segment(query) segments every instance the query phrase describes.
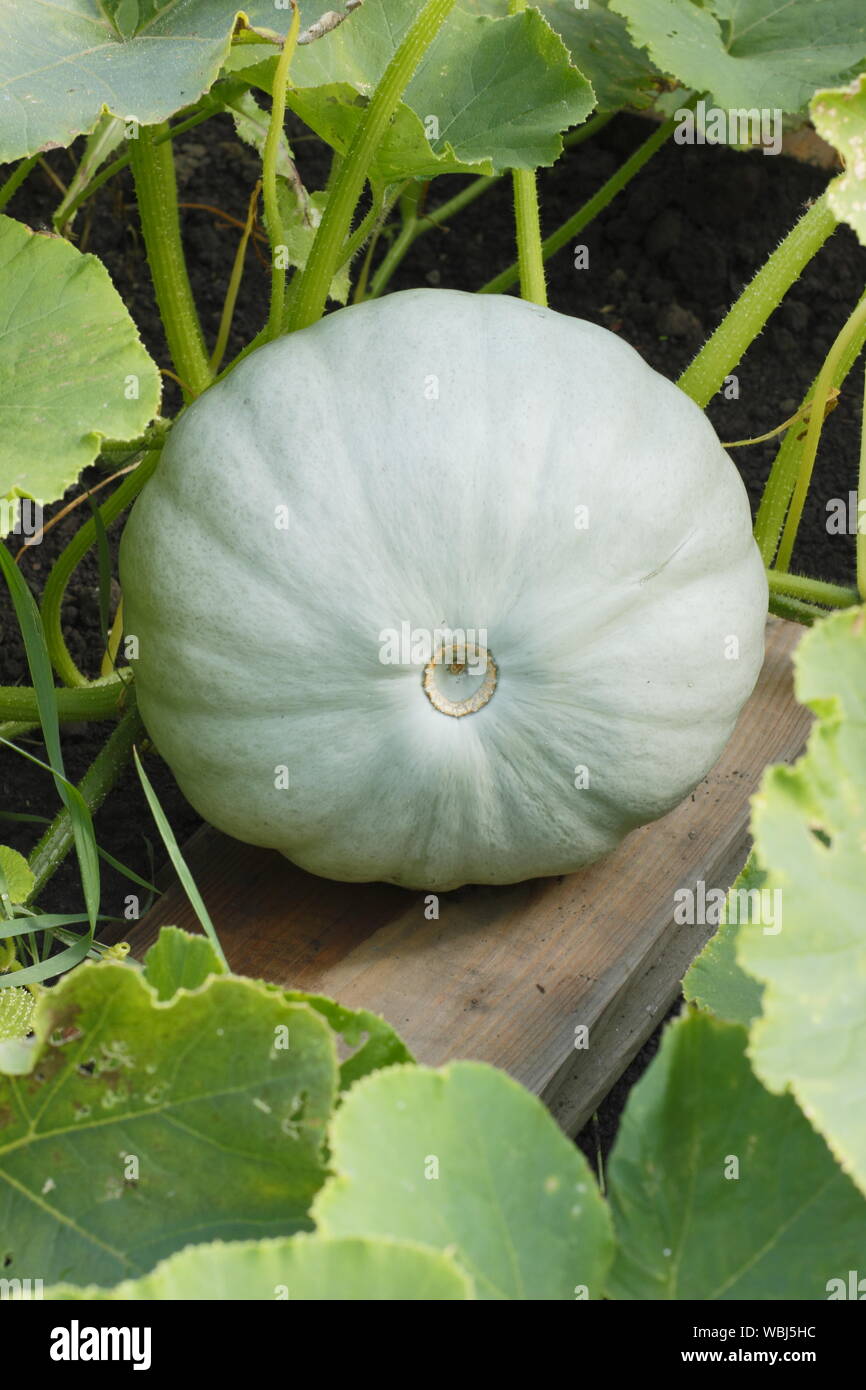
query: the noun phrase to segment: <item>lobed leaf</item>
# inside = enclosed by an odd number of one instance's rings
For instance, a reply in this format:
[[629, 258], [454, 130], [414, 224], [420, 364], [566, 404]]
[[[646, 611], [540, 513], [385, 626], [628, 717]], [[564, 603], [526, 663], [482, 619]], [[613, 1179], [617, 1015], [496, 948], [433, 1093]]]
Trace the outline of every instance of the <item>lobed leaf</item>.
[[666, 1030], [657, 1058], [630, 1094], [607, 1174], [617, 1240], [617, 1255], [607, 1288], [609, 1297], [626, 1300], [810, 1300], [826, 1298], [829, 1283], [861, 1264], [866, 1203], [789, 1096], [773, 1096], [753, 1075], [746, 1053], [746, 1029], [691, 1010]]
[[816, 90], [848, 78], [866, 55], [866, 15], [861, 0], [707, 0], [699, 5], [690, 0], [610, 0], [610, 8], [626, 19], [633, 43], [646, 49], [656, 66], [688, 87], [707, 93], [721, 109], [777, 109], [793, 114], [803, 110]]
[[[160, 399], [160, 377], [104, 267], [93, 255], [83, 255], [59, 236], [37, 233], [11, 218], [0, 216], [0, 385], [0, 501], [26, 497], [43, 503], [59, 498], [98, 454], [102, 438], [130, 438], [141, 432], [157, 412]], [[16, 525], [16, 508], [0, 509], [0, 535]]]
[[420, 1301], [465, 1300], [473, 1297], [471, 1283], [449, 1255], [412, 1244], [381, 1239], [350, 1238], [331, 1240], [315, 1235], [299, 1235], [292, 1238], [190, 1246], [160, 1263], [148, 1276], [123, 1282], [112, 1289], [58, 1285], [44, 1292], [48, 1300], [84, 1300], [365, 1301]]
[[477, 1298], [545, 1300], [600, 1296], [611, 1250], [608, 1213], [581, 1152], [563, 1135], [541, 1103], [503, 1073], [480, 1063], [459, 1062], [438, 1071], [420, 1067], [391, 1067], [355, 1084], [336, 1113], [329, 1136], [335, 1174], [315, 1202], [314, 1215], [319, 1230], [330, 1236], [387, 1236], [450, 1251], [474, 1282]]
[[866, 934], [864, 927], [866, 881], [866, 610], [858, 607], [827, 617], [805, 635], [795, 655], [795, 687], [798, 699], [818, 715], [804, 756], [792, 767], [770, 767], [753, 802], [753, 831], [757, 855], [766, 867], [769, 885], [780, 890], [783, 907], [783, 930], [773, 935], [757, 930], [742, 931], [737, 938], [737, 961], [764, 984], [762, 1015], [751, 1031], [750, 1055], [758, 1076], [772, 1091], [792, 1090], [808, 1119], [820, 1131], [846, 1171], [866, 1193]]
[[[373, 182], [392, 183], [400, 179], [456, 172], [486, 173], [552, 164], [562, 151], [561, 133], [586, 118], [596, 103], [591, 85], [571, 62], [563, 41], [535, 9], [495, 19], [457, 7], [451, 12], [422, 59], [369, 172]], [[416, 0], [366, 0], [363, 6], [324, 40], [299, 48], [293, 58], [287, 104], [340, 153], [347, 152], [371, 94], [417, 13]], [[243, 45], [234, 50], [226, 67], [270, 92], [277, 59], [263, 59], [257, 45]]]
[[325, 1176], [322, 1141], [336, 1091], [336, 1058], [330, 1029], [319, 1015], [258, 983], [230, 976], [213, 976], [193, 992], [181, 991], [163, 1003], [139, 968], [114, 962], [83, 965], [41, 996], [34, 1015], [36, 1042], [30, 1070], [22, 1076], [19, 1057], [10, 1058], [17, 1075], [0, 1077], [0, 1258], [9, 1277], [111, 1283], [147, 1272], [159, 1260], [188, 1242], [291, 1234], [309, 1226], [309, 1204]]

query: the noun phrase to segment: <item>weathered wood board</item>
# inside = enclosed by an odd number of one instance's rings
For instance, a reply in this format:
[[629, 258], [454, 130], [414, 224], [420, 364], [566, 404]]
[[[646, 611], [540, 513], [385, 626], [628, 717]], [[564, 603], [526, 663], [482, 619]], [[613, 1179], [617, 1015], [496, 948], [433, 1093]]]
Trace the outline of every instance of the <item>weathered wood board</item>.
[[[767, 762], [794, 760], [805, 743], [811, 717], [793, 699], [790, 658], [803, 630], [798, 625], [769, 619], [766, 660], [760, 681], [720, 761], [694, 794], [661, 821], [633, 832], [612, 857], [575, 875], [502, 887], [470, 887], [439, 896], [439, 920], [425, 918], [425, 895], [379, 884], [340, 884], [309, 875], [275, 853], [240, 844], [205, 826], [185, 846], [185, 854], [234, 970], [382, 1013], [400, 1032], [419, 1061], [435, 1065], [456, 1057], [480, 1058], [505, 1069], [544, 1100], [567, 1132], [577, 1132], [675, 999], [680, 979], [713, 928], [674, 924], [674, 892], [703, 880], [707, 887], [729, 887], [748, 851], [748, 803]], [[180, 886], [173, 880], [162, 897], [127, 936], [138, 957], [168, 922], [196, 931], [196, 918]], [[589, 1027], [589, 1048], [575, 1049], [575, 1028]]]

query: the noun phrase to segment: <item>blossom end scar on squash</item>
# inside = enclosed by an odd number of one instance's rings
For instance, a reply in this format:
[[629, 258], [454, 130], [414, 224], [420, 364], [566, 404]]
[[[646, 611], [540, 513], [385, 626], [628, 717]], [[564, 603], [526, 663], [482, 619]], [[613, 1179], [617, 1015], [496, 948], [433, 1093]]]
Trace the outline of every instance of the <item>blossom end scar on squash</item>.
[[[439, 712], [457, 718], [477, 712], [489, 702], [497, 686], [498, 669], [492, 654], [482, 646], [470, 644], [455, 644], [448, 647], [439, 647], [424, 668], [422, 679], [422, 687], [431, 704]], [[468, 695], [462, 693], [473, 681], [478, 682]]]

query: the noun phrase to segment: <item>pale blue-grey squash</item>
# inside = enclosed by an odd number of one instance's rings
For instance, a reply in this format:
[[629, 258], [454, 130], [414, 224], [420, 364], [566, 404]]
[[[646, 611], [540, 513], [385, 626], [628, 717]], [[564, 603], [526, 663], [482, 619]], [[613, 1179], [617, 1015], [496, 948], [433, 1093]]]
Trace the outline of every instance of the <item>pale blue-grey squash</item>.
[[127, 632], [137, 638], [136, 682], [144, 722], [193, 806], [217, 827], [243, 840], [274, 848], [318, 875], [443, 890], [468, 882], [500, 883], [573, 871], [611, 850], [630, 829], [664, 814], [691, 791], [718, 758], [753, 687], [762, 661], [767, 589], [743, 484], [703, 413], [614, 333], [512, 298], [414, 289], [342, 311], [253, 353], [182, 415], [127, 525], [120, 554]]

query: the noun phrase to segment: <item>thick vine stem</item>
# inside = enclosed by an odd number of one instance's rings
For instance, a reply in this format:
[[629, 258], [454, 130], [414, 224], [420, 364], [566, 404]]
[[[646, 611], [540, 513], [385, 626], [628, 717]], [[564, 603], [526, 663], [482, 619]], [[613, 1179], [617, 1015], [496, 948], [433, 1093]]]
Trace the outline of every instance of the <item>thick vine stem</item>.
[[[115, 783], [131, 755], [133, 746], [143, 735], [143, 725], [136, 705], [133, 688], [129, 689], [126, 712], [80, 782], [79, 791], [91, 812], [97, 810]], [[28, 861], [36, 882], [27, 902], [35, 900], [74, 845], [72, 819], [68, 810], [64, 807], [55, 818], [33, 850]]]
[[[774, 560], [797, 479], [805, 435], [805, 428], [789, 428], [776, 454], [769, 476], [765, 485], [755, 521], [754, 534], [765, 565], [770, 566]], [[836, 366], [830, 390], [839, 391], [866, 343], [866, 322], [849, 341]], [[818, 381], [817, 376], [809, 387], [797, 415], [806, 418], [812, 406]]]
[[387, 67], [360, 122], [347, 155], [338, 172], [305, 268], [299, 280], [289, 319], [290, 332], [315, 323], [324, 312], [329, 287], [340, 261], [353, 216], [375, 152], [385, 135], [403, 94], [424, 53], [454, 5], [456, 0], [427, 0]]
[[818, 374], [795, 486], [782, 535], [776, 560], [776, 570], [786, 571], [789, 567], [803, 510], [811, 479], [824, 420], [826, 402], [836, 376], [850, 346], [866, 328], [866, 298], [862, 298], [858, 303], [835, 340]]
[[134, 177], [142, 230], [157, 302], [177, 375], [187, 384], [186, 398], [198, 396], [211, 384], [212, 376], [189, 280], [181, 239], [174, 160], [168, 124], [138, 127], [136, 138], [129, 140], [130, 161]]
[[[543, 260], [547, 260], [583, 230], [628, 184], [672, 134], [677, 124], [676, 117], [671, 117], [655, 130], [623, 164], [577, 212], [544, 240], [541, 245]], [[480, 288], [479, 293], [502, 293], [518, 281], [520, 274], [519, 262], [515, 262]], [[684, 106], [689, 107], [698, 99], [694, 95]]]
[[[41, 604], [41, 611], [49, 655], [55, 670], [66, 686], [85, 687], [91, 684], [78, 669], [71, 657], [62, 634], [61, 611], [64, 594], [71, 575], [96, 539], [96, 523], [91, 517], [78, 531], [56, 560], [44, 588]], [[129, 474], [105, 503], [98, 509], [103, 525], [107, 526], [128, 507], [141, 490], [156, 468], [161, 451], [155, 450], [146, 455], [135, 471]]]
[[[84, 686], [58, 688], [56, 692], [58, 715], [61, 721], [96, 721], [108, 719], [117, 714], [125, 698], [127, 684], [132, 679], [130, 671], [122, 674], [113, 674], [98, 679]], [[16, 687], [0, 686], [0, 721], [15, 721], [28, 727], [39, 723], [39, 709], [36, 691], [33, 687]]]
[[[516, 238], [520, 283], [521, 298], [547, 307], [547, 294], [541, 236], [539, 205], [536, 174], [534, 170], [512, 169], [512, 175]], [[528, 0], [509, 0], [508, 10], [511, 16], [526, 10]]]
[[769, 612], [775, 616], [807, 626], [811, 626], [817, 621], [828, 617], [827, 609], [789, 595], [771, 594], [769, 604]]
[[766, 574], [771, 595], [786, 595], [819, 605], [835, 608], [847, 608], [855, 605], [859, 602], [857, 590], [804, 576], [781, 573], [769, 568]]
[[837, 226], [825, 193], [802, 216], [743, 291], [724, 319], [679, 379], [679, 387], [703, 409], [719, 389], [807, 265]]
[[512, 173], [514, 196], [515, 220], [521, 295], [523, 299], [547, 307], [547, 296], [541, 235], [539, 206], [535, 171], [514, 169]]
[[296, 47], [300, 21], [300, 12], [296, 0], [292, 0], [293, 16], [277, 64], [272, 90], [272, 106], [263, 155], [262, 187], [266, 226], [271, 248], [271, 293], [267, 337], [272, 340], [282, 332], [286, 268], [278, 264], [280, 252], [284, 244], [284, 232], [279, 207], [276, 170], [280, 139], [284, 126], [287, 88], [290, 64]]

